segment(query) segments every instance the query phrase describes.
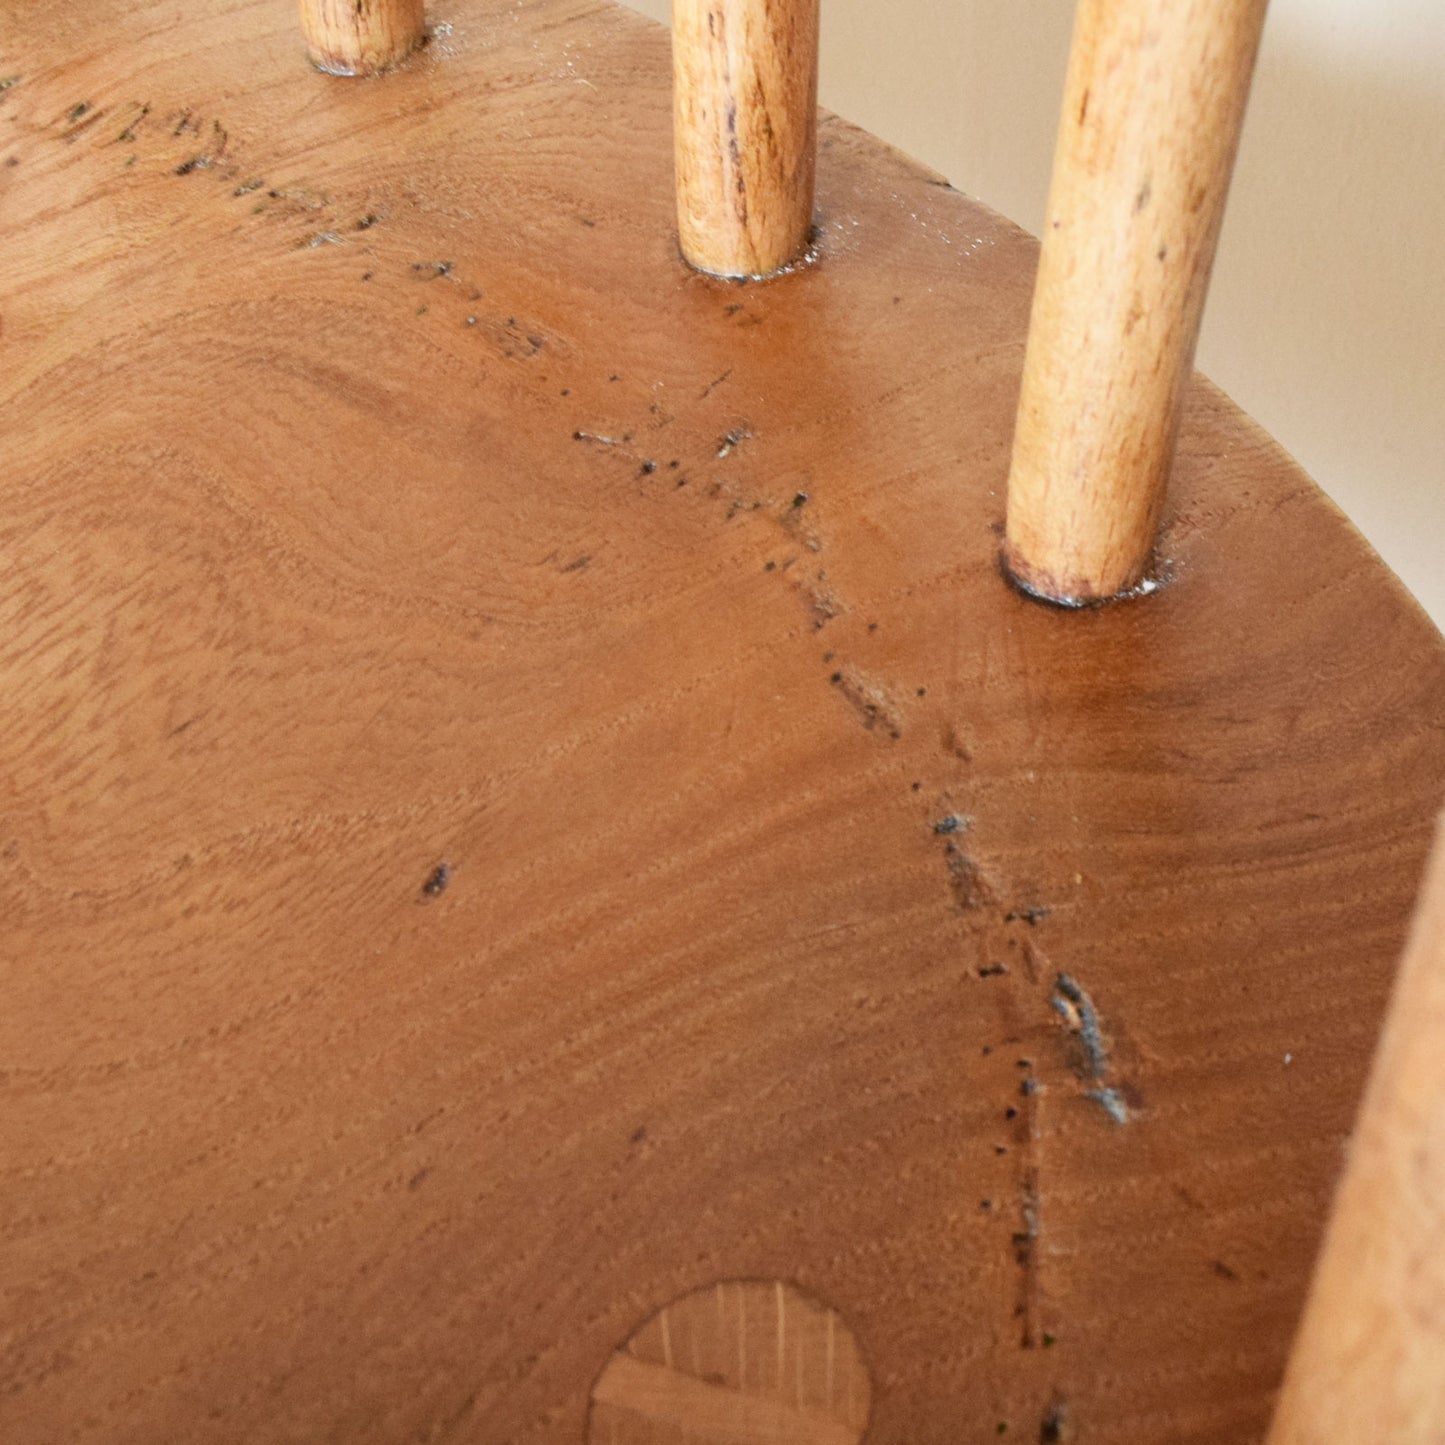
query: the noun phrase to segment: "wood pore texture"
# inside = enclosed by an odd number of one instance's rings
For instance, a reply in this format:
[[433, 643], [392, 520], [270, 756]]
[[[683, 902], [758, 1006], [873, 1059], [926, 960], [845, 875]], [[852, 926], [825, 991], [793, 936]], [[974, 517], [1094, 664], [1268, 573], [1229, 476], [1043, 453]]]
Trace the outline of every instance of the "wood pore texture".
[[1074, 614], [1026, 600], [999, 577], [1004, 482], [1037, 246], [1024, 233], [840, 120], [821, 125], [818, 263], [767, 285], [727, 284], [684, 265], [674, 235], [667, 35], [624, 9], [582, 0], [437, 5], [433, 44], [375, 82], [334, 81], [305, 65], [290, 4], [9, 1], [0, 59], [0, 559], [0, 1440], [35, 1442], [581, 1442], [593, 1389], [622, 1344], [669, 1303], [725, 1280], [784, 1281], [848, 1324], [872, 1384], [868, 1445], [1039, 1438], [1186, 1444], [1260, 1437], [1279, 1381], [1445, 782], [1445, 661], [1439, 636], [1345, 520], [1272, 442], [1204, 381], [1189, 389], [1163, 543], [1173, 580], [1152, 598]]

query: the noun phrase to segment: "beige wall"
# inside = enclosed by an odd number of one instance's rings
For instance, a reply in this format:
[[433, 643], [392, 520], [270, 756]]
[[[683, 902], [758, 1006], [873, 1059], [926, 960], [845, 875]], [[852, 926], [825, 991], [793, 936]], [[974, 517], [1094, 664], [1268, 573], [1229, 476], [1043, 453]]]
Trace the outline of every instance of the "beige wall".
[[[1445, 626], [1445, 33], [1443, 0], [1273, 0], [1199, 352], [1200, 365], [1289, 449], [1351, 517], [1437, 620]], [[1065, 0], [823, 0], [822, 102], [947, 175], [954, 183], [1036, 232], [1040, 228], [1073, 7]], [[669, 0], [632, 0], [639, 9], [665, 20]]]

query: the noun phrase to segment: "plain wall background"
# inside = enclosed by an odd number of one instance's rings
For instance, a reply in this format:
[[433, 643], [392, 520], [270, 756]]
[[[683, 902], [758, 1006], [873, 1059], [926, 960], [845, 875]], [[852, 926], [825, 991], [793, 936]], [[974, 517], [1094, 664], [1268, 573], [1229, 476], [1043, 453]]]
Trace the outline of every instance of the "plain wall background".
[[[1272, 0], [1198, 354], [1199, 366], [1295, 455], [1445, 628], [1445, 0]], [[1073, 12], [1070, 0], [823, 0], [820, 100], [828, 107], [916, 157], [1037, 235], [1041, 228]], [[631, 0], [643, 12], [666, 21], [670, 0]]]

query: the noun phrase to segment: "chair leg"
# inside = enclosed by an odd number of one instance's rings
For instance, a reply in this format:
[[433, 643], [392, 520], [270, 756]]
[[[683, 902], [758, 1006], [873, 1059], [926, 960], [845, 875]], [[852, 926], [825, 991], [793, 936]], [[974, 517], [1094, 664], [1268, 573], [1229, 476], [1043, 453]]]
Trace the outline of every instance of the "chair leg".
[[728, 276], [764, 276], [785, 267], [806, 252], [812, 234], [816, 137], [819, 0], [673, 0], [673, 29], [675, 149], [679, 237], [685, 259], [700, 270]]
[[1044, 598], [1074, 606], [1126, 593], [1142, 583], [1154, 545], [1186, 387], [1267, 0], [1081, 0], [1076, 21], [1032, 313], [1008, 489], [1006, 564], [1023, 587]]
[[336, 75], [361, 76], [374, 74], [398, 63], [420, 43], [424, 33], [424, 0], [300, 0], [300, 18], [309, 60], [320, 69]]
[[1438, 1445], [1445, 1437], [1445, 826], [1443, 822], [1369, 1081], [1340, 1187], [1269, 1439], [1271, 1445]]

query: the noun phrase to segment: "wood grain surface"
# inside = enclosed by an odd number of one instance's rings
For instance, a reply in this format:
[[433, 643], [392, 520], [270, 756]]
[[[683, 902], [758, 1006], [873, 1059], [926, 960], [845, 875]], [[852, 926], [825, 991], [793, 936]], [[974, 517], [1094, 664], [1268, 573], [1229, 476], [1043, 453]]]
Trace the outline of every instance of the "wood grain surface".
[[437, 4], [432, 45], [365, 86], [305, 66], [289, 3], [10, 0], [0, 50], [0, 1430], [5, 1442], [578, 1442], [607, 1362], [664, 1305], [728, 1279], [785, 1281], [848, 1322], [873, 1385], [868, 1445], [1053, 1438], [1149, 1444], [1257, 1439], [1279, 1382], [1445, 781], [1442, 642], [1346, 521], [1268, 438], [1203, 381], [1189, 390], [1163, 544], [1172, 580], [1153, 597], [1074, 615], [1026, 600], [999, 576], [1004, 481], [1037, 246], [1023, 233], [839, 120], [821, 126], [818, 263], [763, 287], [719, 282], [683, 264], [674, 234], [668, 44], [662, 29], [596, 0]]

